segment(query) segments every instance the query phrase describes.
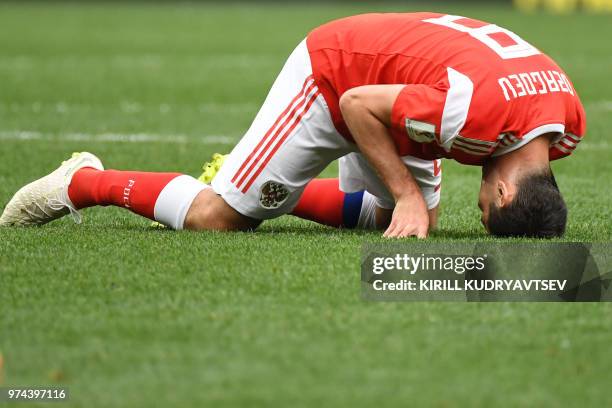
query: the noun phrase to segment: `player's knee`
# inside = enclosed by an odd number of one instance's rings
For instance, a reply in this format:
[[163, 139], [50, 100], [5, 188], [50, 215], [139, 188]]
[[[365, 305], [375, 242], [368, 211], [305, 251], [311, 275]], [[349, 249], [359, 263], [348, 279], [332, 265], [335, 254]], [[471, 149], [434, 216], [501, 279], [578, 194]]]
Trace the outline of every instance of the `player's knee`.
[[210, 230], [227, 230], [228, 226], [223, 223], [221, 219], [215, 219], [214, 212], [202, 205], [192, 205], [185, 220], [184, 227], [185, 229], [197, 231]]
[[256, 228], [261, 221], [247, 217], [239, 213], [231, 207], [219, 196], [211, 189], [205, 189], [195, 199], [190, 208], [185, 219], [184, 228], [190, 230], [201, 231], [205, 230], [228, 231], [251, 230]]
[[191, 212], [191, 209], [185, 221], [184, 229], [199, 231], [213, 230], [211, 231], [245, 231], [254, 229], [257, 227], [258, 223], [249, 222], [244, 220], [237, 219], [234, 217], [230, 217], [214, 208], [205, 208], [199, 207]]

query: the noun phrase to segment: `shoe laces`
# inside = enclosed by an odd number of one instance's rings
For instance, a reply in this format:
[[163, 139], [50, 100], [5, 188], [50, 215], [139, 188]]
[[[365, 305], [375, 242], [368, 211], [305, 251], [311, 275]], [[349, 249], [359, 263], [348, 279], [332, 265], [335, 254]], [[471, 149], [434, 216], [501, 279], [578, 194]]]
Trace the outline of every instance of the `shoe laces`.
[[[76, 224], [82, 224], [82, 217], [78, 210], [74, 206], [70, 204], [65, 200], [57, 198], [49, 198], [46, 203], [48, 207], [55, 211], [60, 211], [65, 208], [69, 208], [68, 209], [72, 218]], [[38, 207], [42, 210], [41, 206], [36, 203], [37, 207]]]
[[[71, 205], [64, 201], [56, 198], [50, 198], [52, 199], [47, 199], [46, 204], [51, 210], [56, 211], [60, 211], [65, 208], [69, 209], [71, 216], [75, 222], [75, 223], [80, 224], [82, 221], [82, 217], [78, 211]], [[23, 209], [32, 219], [36, 219], [40, 220], [42, 218], [40, 213], [44, 214], [46, 217], [50, 218], [53, 216], [46, 211], [45, 212], [45, 207], [40, 205], [38, 202], [34, 201], [31, 203], [41, 212], [39, 213], [31, 210], [26, 206], [23, 207]]]
[[[30, 210], [27, 206], [24, 206], [23, 209], [32, 219], [40, 219], [42, 218], [40, 214], [35, 211]], [[38, 202], [34, 201], [30, 204], [34, 204], [40, 212], [48, 217], [50, 217], [50, 215], [45, 211], [44, 207], [39, 204]]]

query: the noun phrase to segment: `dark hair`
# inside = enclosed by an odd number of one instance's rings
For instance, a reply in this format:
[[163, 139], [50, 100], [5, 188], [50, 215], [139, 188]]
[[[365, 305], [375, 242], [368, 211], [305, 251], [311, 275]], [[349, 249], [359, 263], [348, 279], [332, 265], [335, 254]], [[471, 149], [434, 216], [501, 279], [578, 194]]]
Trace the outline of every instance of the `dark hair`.
[[509, 205], [500, 208], [491, 203], [488, 221], [488, 228], [491, 234], [504, 237], [515, 236], [545, 238], [558, 237], [564, 235], [567, 218], [567, 208], [559, 190], [552, 172], [548, 172], [525, 175], [518, 183], [516, 196]]

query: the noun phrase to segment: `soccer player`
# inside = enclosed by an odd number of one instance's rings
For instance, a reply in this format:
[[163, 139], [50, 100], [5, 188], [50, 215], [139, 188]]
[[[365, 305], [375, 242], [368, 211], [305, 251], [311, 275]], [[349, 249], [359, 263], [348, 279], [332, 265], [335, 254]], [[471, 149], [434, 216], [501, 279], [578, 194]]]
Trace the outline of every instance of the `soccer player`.
[[249, 130], [231, 153], [210, 186], [188, 176], [172, 173], [104, 171], [101, 163], [93, 154], [78, 154], [53, 173], [21, 189], [8, 204], [0, 220], [1, 225], [28, 225], [44, 223], [78, 209], [95, 205], [118, 205], [177, 229], [251, 230], [263, 220], [288, 213], [295, 207], [307, 183], [335, 159], [356, 152], [367, 160], [395, 202], [386, 237], [427, 236], [429, 227], [427, 207], [413, 175], [401, 158], [408, 155], [427, 160], [450, 158], [464, 164], [483, 166], [479, 203], [485, 228], [494, 235], [548, 237], [563, 235], [568, 212], [550, 170], [550, 161], [571, 154], [585, 132], [585, 114], [573, 85], [553, 60], [512, 32], [489, 23], [463, 17], [433, 13], [408, 13], [404, 14], [368, 14], [337, 20], [315, 29], [291, 54]]

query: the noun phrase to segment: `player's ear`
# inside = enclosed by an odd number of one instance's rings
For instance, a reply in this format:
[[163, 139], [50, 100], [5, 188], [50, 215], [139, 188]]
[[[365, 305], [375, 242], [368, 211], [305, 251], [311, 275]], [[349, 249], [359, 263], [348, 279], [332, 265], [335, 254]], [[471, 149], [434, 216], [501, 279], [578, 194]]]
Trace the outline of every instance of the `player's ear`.
[[508, 183], [500, 179], [497, 182], [495, 193], [495, 202], [498, 207], [503, 207], [509, 205], [512, 201], [512, 194], [511, 196]]

